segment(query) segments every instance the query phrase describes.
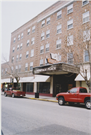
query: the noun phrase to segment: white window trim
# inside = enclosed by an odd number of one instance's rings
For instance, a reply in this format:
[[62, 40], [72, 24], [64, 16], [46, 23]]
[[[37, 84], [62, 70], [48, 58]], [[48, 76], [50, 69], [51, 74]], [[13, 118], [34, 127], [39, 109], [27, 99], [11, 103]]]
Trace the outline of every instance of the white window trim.
[[[89, 22], [90, 20], [89, 16], [90, 18], [89, 11], [88, 11], [82, 14], [82, 20], [83, 24]], [[85, 19], [88, 18], [88, 20], [86, 21], [83, 20]], [[87, 17], [86, 15], [86, 13], [88, 13]], [[85, 15], [86, 17], [84, 17]]]
[[[67, 31], [68, 30], [72, 29], [73, 27], [73, 19], [71, 19], [67, 21]], [[70, 28], [68, 28], [69, 25], [72, 25], [72, 27]]]
[[32, 49], [31, 52], [31, 56], [29, 57], [34, 57], [34, 49]]
[[82, 6], [83, 6], [87, 5], [88, 3], [89, 5], [89, 0], [87, 0], [87, 2], [88, 1], [85, 5], [84, 5], [83, 4], [84, 1], [86, 1], [86, 0], [83, 0], [82, 1]]
[[[72, 13], [73, 11], [73, 4], [72, 4], [68, 6], [67, 9], [67, 15], [68, 14]], [[68, 12], [69, 11], [71, 10], [72, 8], [72, 11], [70, 12]]]
[[[61, 47], [61, 46], [62, 40], [60, 39], [59, 38], [56, 42], [56, 49], [60, 49]], [[60, 40], [61, 42], [59, 42]], [[59, 47], [59, 45], [60, 45], [60, 46]], [[58, 47], [57, 48], [57, 46], [58, 46]]]

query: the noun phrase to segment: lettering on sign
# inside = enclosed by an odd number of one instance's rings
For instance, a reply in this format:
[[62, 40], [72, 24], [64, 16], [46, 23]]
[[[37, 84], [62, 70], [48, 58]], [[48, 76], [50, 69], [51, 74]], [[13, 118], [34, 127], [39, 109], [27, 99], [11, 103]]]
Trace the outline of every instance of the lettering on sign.
[[50, 67], [42, 69], [38, 69], [34, 70], [34, 73], [38, 73], [50, 71], [56, 70], [56, 67], [52, 66], [53, 67]]

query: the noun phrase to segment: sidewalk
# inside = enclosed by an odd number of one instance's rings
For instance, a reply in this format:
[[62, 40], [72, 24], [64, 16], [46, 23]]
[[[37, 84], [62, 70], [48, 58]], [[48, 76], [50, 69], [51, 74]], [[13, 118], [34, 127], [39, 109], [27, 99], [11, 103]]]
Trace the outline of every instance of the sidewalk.
[[39, 95], [39, 98], [35, 98], [35, 95], [31, 95], [27, 94], [26, 95], [25, 97], [29, 99], [36, 100], [46, 101], [53, 102], [58, 102], [56, 99], [56, 97], [52, 97], [42, 96]]
[[[56, 97], [52, 97], [42, 96], [39, 95], [39, 98], [35, 98], [35, 95], [32, 95], [26, 94], [25, 98], [33, 100], [38, 100], [43, 101], [54, 102], [58, 102], [56, 99]], [[1, 92], [1, 95], [4, 95], [4, 92]]]

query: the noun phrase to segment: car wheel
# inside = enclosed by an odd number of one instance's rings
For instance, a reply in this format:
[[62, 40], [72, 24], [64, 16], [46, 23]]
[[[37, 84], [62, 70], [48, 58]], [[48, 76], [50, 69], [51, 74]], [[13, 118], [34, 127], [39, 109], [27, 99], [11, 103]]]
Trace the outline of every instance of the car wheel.
[[13, 92], [12, 97], [13, 99], [15, 96]]
[[91, 109], [91, 101], [89, 100], [88, 100], [85, 102], [85, 106], [87, 109]]
[[5, 98], [7, 96], [6, 92], [5, 94], [4, 92]]
[[59, 97], [58, 100], [58, 104], [60, 105], [64, 105], [64, 98], [63, 97]]

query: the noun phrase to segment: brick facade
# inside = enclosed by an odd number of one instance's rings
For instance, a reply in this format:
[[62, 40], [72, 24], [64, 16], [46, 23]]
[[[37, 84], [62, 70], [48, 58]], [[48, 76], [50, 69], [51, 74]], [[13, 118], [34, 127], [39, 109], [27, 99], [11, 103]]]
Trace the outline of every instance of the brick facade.
[[[10, 66], [16, 68], [17, 65], [19, 69], [19, 65], [21, 65], [21, 71], [18, 73], [21, 77], [30, 76], [32, 75], [32, 71], [30, 69], [30, 62], [33, 62], [33, 67], [41, 66], [40, 65], [40, 59], [43, 59], [43, 65], [45, 65], [45, 58], [49, 58], [50, 57], [50, 53], [55, 53], [61, 55], [61, 61], [59, 62], [63, 62], [67, 63], [67, 51], [71, 50], [75, 50], [74, 51], [75, 54], [79, 49], [80, 61], [76, 60], [75, 62], [74, 60], [74, 65], [77, 61], [77, 64], [83, 61], [83, 57], [84, 51], [81, 47], [76, 49], [76, 45], [78, 42], [76, 38], [77, 34], [78, 34], [79, 30], [86, 29], [87, 25], [88, 26], [90, 27], [90, 31], [91, 33], [91, 21], [86, 22], [88, 23], [83, 23], [82, 16], [85, 12], [89, 11], [89, 20], [91, 20], [91, 1], [89, 1], [89, 3], [83, 6], [82, 3], [82, 1], [59, 1], [57, 2], [45, 10], [28, 22], [13, 32], [11, 34], [11, 40], [10, 51], [9, 64]], [[67, 37], [71, 35], [73, 35], [73, 45], [68, 47], [67, 48]], [[67, 27], [67, 22], [73, 19], [73, 28], [72, 28], [68, 30]], [[73, 10], [72, 12], [68, 14], [67, 11], [67, 7], [71, 5], [72, 3], [73, 5]], [[61, 46], [60, 48], [56, 48], [56, 43], [60, 38], [61, 40]], [[57, 33], [57, 26], [60, 25], [61, 25], [61, 32], [59, 33]], [[60, 10], [61, 10], [61, 18], [57, 19], [57, 15]], [[40, 54], [40, 50], [41, 46], [45, 46], [44, 47], [43, 53]], [[46, 33], [49, 29], [50, 31], [50, 35], [47, 39], [46, 34]], [[32, 48], [33, 50], [34, 48], [34, 56], [32, 57], [30, 57]], [[49, 51], [46, 52], [46, 44], [49, 44]], [[25, 71], [25, 64], [28, 63], [28, 71]], [[41, 35], [44, 31], [44, 40], [41, 40]], [[2, 69], [4, 69], [5, 71], [6, 64], [2, 64]], [[28, 50], [29, 54], [28, 58], [26, 58], [26, 53]], [[32, 46], [31, 41], [33, 37], [34, 39], [34, 43]], [[47, 24], [47, 19], [50, 18], [50, 22], [51, 23]], [[34, 25], [35, 27], [35, 32], [32, 32], [32, 29]], [[42, 21], [45, 20], [45, 23], [43, 27], [42, 26]], [[3, 72], [2, 77], [3, 78], [7, 77], [6, 76]], [[27, 47], [27, 43], [28, 39], [30, 41], [28, 46]], [[21, 61], [20, 59], [19, 61], [20, 55], [21, 53], [22, 55]], [[12, 64], [12, 57], [14, 57], [14, 61]], [[28, 30], [30, 29], [30, 34], [28, 34]], [[18, 40], [18, 36], [20, 35], [20, 40]], [[16, 58], [18, 54], [18, 59], [16, 62]], [[22, 50], [20, 47], [21, 43], [22, 45]], [[17, 51], [17, 47], [19, 44], [19, 48]], [[16, 39], [14, 43], [14, 38], [16, 38]], [[22, 32], [23, 34], [23, 39], [22, 36]], [[8, 66], [8, 70], [10, 70], [9, 68]], [[15, 46], [15, 50], [14, 48]], [[13, 51], [14, 49], [14, 53]]]

